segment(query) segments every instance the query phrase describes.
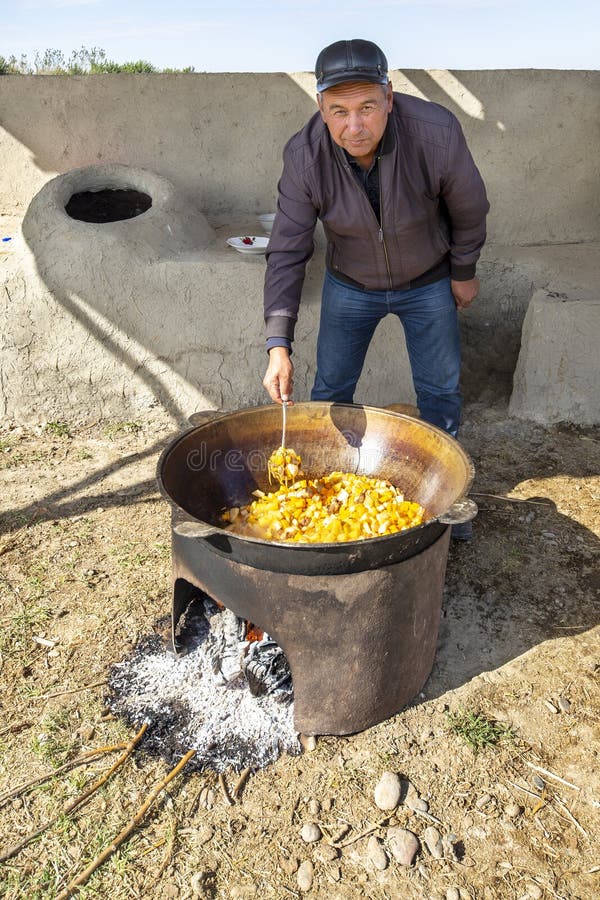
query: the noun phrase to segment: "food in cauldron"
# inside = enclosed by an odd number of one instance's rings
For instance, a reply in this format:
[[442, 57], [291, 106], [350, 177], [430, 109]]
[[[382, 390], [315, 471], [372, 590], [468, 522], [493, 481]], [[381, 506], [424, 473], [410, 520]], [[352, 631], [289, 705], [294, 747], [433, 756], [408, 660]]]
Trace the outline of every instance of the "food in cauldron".
[[255, 500], [243, 507], [233, 507], [225, 511], [222, 517], [229, 530], [241, 535], [253, 536], [268, 540], [288, 542], [329, 543], [359, 540], [396, 533], [422, 524], [426, 517], [424, 509], [418, 504], [404, 499], [403, 494], [387, 480], [336, 471], [319, 478], [304, 478], [301, 470], [302, 460], [293, 450], [281, 447], [272, 454], [269, 463], [269, 475], [280, 482], [279, 490], [267, 493], [260, 490], [254, 490]]

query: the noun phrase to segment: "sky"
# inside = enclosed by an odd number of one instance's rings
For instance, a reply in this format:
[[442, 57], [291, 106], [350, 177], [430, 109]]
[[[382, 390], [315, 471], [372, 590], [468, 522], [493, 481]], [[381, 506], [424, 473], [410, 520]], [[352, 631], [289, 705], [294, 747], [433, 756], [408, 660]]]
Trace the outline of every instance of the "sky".
[[61, 50], [67, 58], [74, 49], [98, 47], [105, 51], [108, 59], [120, 62], [143, 59], [160, 68], [193, 66], [197, 72], [292, 72], [312, 70], [319, 50], [333, 41], [355, 37], [368, 38], [382, 46], [391, 69], [486, 69], [513, 68], [600, 69], [600, 0], [372, 0], [333, 2], [321, 0], [128, 0], [0, 0], [0, 56], [27, 54], [30, 61], [48, 48]]

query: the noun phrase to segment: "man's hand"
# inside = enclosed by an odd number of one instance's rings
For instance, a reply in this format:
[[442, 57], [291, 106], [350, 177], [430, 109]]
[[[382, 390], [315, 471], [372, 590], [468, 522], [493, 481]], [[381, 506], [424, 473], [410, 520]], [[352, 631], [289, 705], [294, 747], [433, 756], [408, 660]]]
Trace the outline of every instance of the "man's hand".
[[265, 388], [273, 401], [280, 403], [284, 400], [288, 401], [291, 400], [293, 388], [293, 365], [290, 358], [289, 351], [283, 347], [273, 347], [269, 353], [269, 364], [263, 382]]
[[468, 308], [479, 293], [480, 280], [476, 277], [472, 279], [464, 281], [451, 280], [451, 290], [455, 300], [456, 306], [459, 310]]

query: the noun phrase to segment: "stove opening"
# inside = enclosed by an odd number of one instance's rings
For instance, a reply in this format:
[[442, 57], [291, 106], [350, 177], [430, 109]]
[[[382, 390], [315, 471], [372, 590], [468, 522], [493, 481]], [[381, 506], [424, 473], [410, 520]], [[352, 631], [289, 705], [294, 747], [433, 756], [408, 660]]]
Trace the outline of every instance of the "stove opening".
[[66, 212], [73, 219], [91, 223], [105, 223], [130, 219], [143, 214], [152, 206], [152, 199], [149, 195], [133, 189], [111, 189], [107, 188], [96, 191], [86, 191], [78, 192], [72, 195], [65, 207]]

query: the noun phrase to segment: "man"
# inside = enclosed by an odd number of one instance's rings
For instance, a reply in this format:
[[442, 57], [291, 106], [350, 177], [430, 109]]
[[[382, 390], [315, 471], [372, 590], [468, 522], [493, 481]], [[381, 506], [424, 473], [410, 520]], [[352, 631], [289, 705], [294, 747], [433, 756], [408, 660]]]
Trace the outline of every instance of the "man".
[[370, 341], [379, 321], [391, 311], [403, 324], [417, 402], [422, 418], [456, 436], [460, 421], [460, 349], [457, 309], [466, 309], [479, 293], [476, 264], [485, 239], [485, 218], [489, 208], [484, 185], [455, 116], [443, 106], [392, 91], [385, 54], [371, 41], [356, 39], [333, 43], [320, 52], [316, 65], [318, 113], [285, 146], [283, 171], [279, 184], [278, 208], [268, 248], [264, 303], [269, 364], [263, 383], [274, 402], [292, 398], [293, 366], [290, 356], [306, 264], [313, 252], [313, 234], [317, 218], [322, 220], [328, 244], [317, 351], [317, 371], [310, 399], [352, 402]]

